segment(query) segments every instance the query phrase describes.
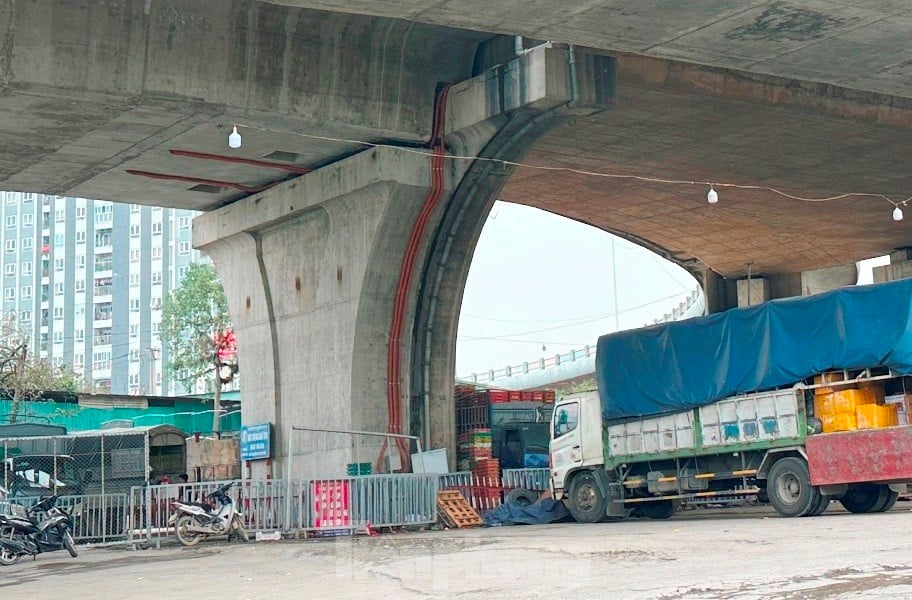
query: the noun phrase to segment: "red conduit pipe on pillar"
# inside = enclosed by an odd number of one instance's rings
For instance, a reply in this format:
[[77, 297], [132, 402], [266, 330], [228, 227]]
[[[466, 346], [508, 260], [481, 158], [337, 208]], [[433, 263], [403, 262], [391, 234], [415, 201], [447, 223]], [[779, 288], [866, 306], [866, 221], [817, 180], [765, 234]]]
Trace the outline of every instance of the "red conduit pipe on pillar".
[[[452, 84], [447, 84], [441, 88], [437, 96], [434, 109], [431, 138], [429, 144], [432, 151], [430, 176], [431, 182], [426, 199], [412, 229], [400, 269], [388, 338], [388, 432], [398, 434], [402, 433], [401, 376], [402, 332], [416, 260], [429, 221], [442, 196], [444, 184], [443, 172], [445, 149], [443, 130], [445, 122], [447, 97]], [[410, 454], [407, 441], [402, 438], [396, 438], [396, 447], [400, 454], [403, 471], [409, 470]], [[377, 470], [381, 471], [384, 454], [390, 450], [384, 441], [377, 463]]]

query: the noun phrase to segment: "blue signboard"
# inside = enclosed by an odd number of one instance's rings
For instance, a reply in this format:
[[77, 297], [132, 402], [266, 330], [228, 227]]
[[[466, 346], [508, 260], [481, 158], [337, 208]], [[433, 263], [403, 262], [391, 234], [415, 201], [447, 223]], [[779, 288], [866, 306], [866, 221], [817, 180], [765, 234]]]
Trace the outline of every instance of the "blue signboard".
[[240, 449], [241, 459], [245, 461], [267, 459], [271, 457], [271, 424], [268, 423], [254, 425], [242, 426], [240, 434]]

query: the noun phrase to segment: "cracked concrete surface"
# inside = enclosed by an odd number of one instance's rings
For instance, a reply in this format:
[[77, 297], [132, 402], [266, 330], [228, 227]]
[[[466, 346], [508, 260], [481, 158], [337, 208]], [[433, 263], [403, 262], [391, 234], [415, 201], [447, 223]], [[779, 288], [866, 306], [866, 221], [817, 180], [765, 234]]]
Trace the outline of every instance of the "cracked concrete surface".
[[56, 596], [78, 590], [81, 596], [104, 599], [147, 597], [181, 597], [233, 599], [322, 597], [327, 598], [517, 598], [604, 597], [665, 600], [842, 599], [851, 600], [912, 597], [912, 561], [907, 554], [911, 504], [901, 502], [891, 513], [852, 516], [833, 507], [823, 517], [784, 520], [765, 508], [688, 511], [669, 521], [635, 521], [594, 525], [569, 524], [384, 535], [378, 538], [229, 545], [213, 541], [193, 549], [175, 548], [139, 551], [87, 549], [76, 560], [57, 553], [0, 570], [0, 597], [6, 600]]

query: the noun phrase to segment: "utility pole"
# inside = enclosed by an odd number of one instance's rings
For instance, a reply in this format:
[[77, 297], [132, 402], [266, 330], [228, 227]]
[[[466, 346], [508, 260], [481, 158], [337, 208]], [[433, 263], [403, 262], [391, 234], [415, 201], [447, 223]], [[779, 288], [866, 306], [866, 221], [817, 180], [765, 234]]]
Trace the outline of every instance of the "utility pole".
[[161, 349], [149, 347], [149, 350], [151, 359], [150, 360], [150, 395], [156, 395], [156, 366], [157, 354]]

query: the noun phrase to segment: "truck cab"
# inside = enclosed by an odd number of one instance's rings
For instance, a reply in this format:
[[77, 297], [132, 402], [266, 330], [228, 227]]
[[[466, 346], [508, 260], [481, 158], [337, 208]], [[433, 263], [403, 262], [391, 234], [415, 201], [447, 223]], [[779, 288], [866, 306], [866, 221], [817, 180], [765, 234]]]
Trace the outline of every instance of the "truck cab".
[[551, 487], [555, 499], [560, 499], [568, 493], [567, 484], [573, 473], [581, 469], [597, 467], [604, 464], [604, 456], [602, 434], [602, 421], [600, 400], [597, 392], [585, 392], [567, 396], [556, 402], [551, 421], [551, 438], [549, 447], [551, 466]]

